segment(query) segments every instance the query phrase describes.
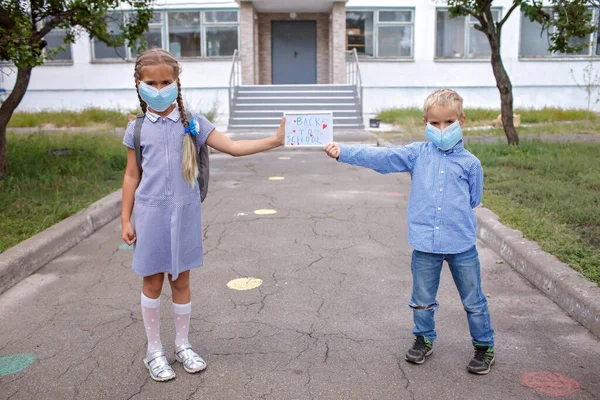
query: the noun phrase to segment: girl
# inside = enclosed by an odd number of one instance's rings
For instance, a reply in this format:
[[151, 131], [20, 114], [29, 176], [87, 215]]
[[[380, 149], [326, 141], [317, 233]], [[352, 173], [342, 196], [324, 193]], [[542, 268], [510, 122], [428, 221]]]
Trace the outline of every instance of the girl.
[[[129, 148], [123, 186], [122, 217], [122, 238], [128, 245], [134, 245], [133, 260], [133, 272], [144, 277], [141, 298], [142, 314], [148, 342], [147, 353], [144, 362], [153, 380], [166, 381], [176, 377], [163, 351], [159, 331], [159, 314], [160, 298], [165, 273], [168, 274], [172, 292], [174, 319], [176, 331], [175, 356], [187, 372], [196, 373], [206, 368], [206, 363], [192, 348], [188, 340], [189, 323], [191, 312], [191, 298], [189, 282], [190, 270], [203, 265], [201, 202], [197, 183], [198, 170], [196, 160], [198, 150], [204, 143], [217, 150], [235, 156], [249, 155], [281, 146], [284, 140], [284, 122], [283, 118], [276, 135], [265, 139], [235, 142], [215, 129], [213, 125], [201, 115], [194, 115], [193, 121], [188, 121], [182, 99], [179, 76], [181, 69], [176, 59], [164, 49], [152, 48], [140, 54], [136, 61], [134, 76], [140, 104], [145, 116], [142, 126], [141, 144], [143, 174], [138, 167], [134, 147], [134, 121], [127, 126], [123, 142]], [[132, 225], [131, 216], [134, 209], [134, 220]]]

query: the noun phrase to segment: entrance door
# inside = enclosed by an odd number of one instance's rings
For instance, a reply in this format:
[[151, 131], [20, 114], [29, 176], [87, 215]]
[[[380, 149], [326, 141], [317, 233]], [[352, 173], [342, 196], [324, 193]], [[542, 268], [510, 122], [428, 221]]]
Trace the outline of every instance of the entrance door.
[[316, 21], [272, 21], [272, 84], [316, 84], [317, 79], [316, 62]]

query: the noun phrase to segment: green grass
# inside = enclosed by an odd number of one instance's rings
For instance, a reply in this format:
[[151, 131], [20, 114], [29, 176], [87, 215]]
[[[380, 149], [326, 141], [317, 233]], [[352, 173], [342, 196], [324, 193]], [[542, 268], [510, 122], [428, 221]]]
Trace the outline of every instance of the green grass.
[[[131, 114], [141, 114], [141, 109], [137, 109], [128, 111], [94, 108], [90, 107], [79, 111], [70, 111], [66, 110], [56, 111], [20, 112], [15, 112], [9, 122], [8, 128], [39, 127], [52, 127], [61, 128], [84, 127], [112, 128], [125, 127], [129, 121], [127, 117]], [[219, 102], [215, 99], [211, 104], [204, 108], [198, 107], [191, 107], [209, 120], [213, 123], [218, 116], [219, 106]]]
[[499, 215], [503, 223], [516, 229], [521, 230], [526, 238], [536, 241], [546, 251], [554, 255], [594, 282], [600, 284], [600, 169], [598, 163], [599, 143], [546, 143], [538, 141], [527, 141], [516, 148], [501, 144], [468, 144], [468, 148], [481, 160], [485, 173], [485, 190], [483, 204]]
[[[521, 115], [521, 123], [547, 123], [563, 121], [574, 121], [590, 119], [593, 120], [598, 119], [595, 113], [588, 114], [586, 110], [574, 109], [546, 108], [542, 109], [515, 109], [513, 113]], [[423, 118], [423, 110], [416, 108], [394, 108], [381, 110], [376, 116], [383, 122], [394, 124], [403, 127], [406, 125], [413, 126], [415, 121], [422, 125]], [[467, 123], [471, 125], [487, 125], [496, 118], [500, 114], [500, 110], [476, 108], [464, 109], [464, 112], [467, 117]]]
[[[112, 136], [54, 135], [16, 135], [8, 135], [8, 151], [10, 174], [0, 180], [0, 252], [53, 225], [121, 187], [126, 161], [126, 149], [121, 143], [121, 139]], [[52, 150], [68, 148], [71, 154], [59, 156], [52, 154]]]
[[[600, 134], [600, 124], [594, 121], [576, 121], [568, 123], [552, 123], [541, 126], [530, 126], [517, 128], [517, 133], [520, 135], [539, 135], [582, 134]], [[506, 132], [501, 128], [495, 128], [491, 129], [469, 129], [463, 131], [464, 136], [499, 136], [504, 137]]]
[[95, 108], [87, 108], [79, 112], [73, 111], [51, 111], [29, 112], [15, 112], [12, 117], [8, 126], [12, 128], [21, 127], [41, 127], [50, 125], [61, 128], [68, 127], [85, 127], [101, 125], [107, 127], [123, 127], [127, 125], [128, 119], [126, 113], [116, 110], [110, 110]]

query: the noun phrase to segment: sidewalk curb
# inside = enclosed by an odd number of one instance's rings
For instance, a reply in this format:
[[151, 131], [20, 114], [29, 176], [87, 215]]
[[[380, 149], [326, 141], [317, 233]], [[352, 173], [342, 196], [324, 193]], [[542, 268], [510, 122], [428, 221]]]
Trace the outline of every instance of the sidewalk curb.
[[[487, 208], [480, 206], [475, 209], [477, 220], [477, 236], [515, 270], [566, 312], [574, 319], [600, 338], [600, 287], [582, 276], [569, 266], [550, 254], [542, 250], [538, 244], [524, 238], [521, 232], [505, 226], [499, 221], [499, 217]], [[378, 139], [378, 147], [388, 147], [392, 146], [388, 141]]]
[[120, 189], [92, 204], [86, 209], [75, 214], [22, 242], [8, 249], [0, 255], [0, 295], [33, 273], [52, 260], [65, 252], [120, 215], [121, 211], [122, 190]]
[[477, 218], [477, 231], [478, 237], [512, 267], [571, 316], [594, 334], [600, 338], [600, 287], [582, 276], [566, 264], [542, 250], [538, 244], [532, 241], [525, 239], [520, 231], [509, 228], [499, 222], [499, 217], [490, 210], [479, 206], [475, 211]]

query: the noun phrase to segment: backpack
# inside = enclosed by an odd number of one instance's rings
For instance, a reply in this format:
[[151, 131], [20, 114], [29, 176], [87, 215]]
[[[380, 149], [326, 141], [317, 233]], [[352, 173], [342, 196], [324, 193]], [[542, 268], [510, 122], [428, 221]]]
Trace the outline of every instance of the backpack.
[[[203, 144], [200, 148], [197, 157], [197, 163], [199, 172], [197, 180], [200, 190], [201, 203], [206, 197], [209, 179], [209, 153], [207, 144]], [[134, 127], [134, 143], [137, 165], [141, 173], [142, 171], [141, 144], [141, 136], [142, 124], [146, 114], [137, 115]], [[186, 115], [189, 121], [194, 117], [190, 113], [186, 111]]]

